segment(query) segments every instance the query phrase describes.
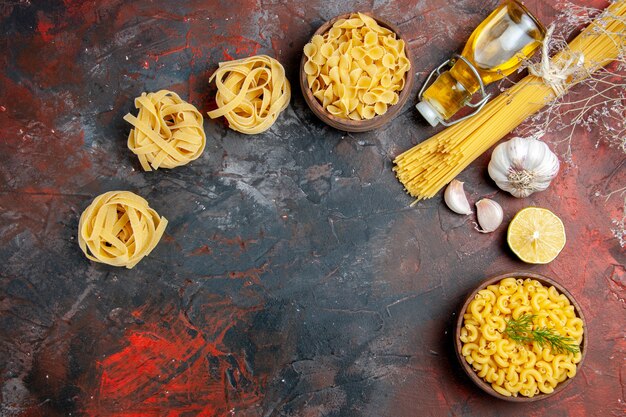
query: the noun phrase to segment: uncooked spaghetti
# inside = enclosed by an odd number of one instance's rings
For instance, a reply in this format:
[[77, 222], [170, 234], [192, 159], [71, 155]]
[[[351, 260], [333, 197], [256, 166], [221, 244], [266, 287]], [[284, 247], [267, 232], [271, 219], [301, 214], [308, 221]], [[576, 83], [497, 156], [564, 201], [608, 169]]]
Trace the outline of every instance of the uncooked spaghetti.
[[[396, 175], [409, 194], [419, 200], [431, 198], [479, 156], [525, 120], [557, 97], [555, 90], [542, 78], [535, 75], [528, 75], [524, 79], [489, 103], [478, 115], [445, 130], [398, 156], [394, 161]], [[577, 82], [616, 59], [624, 48], [626, 41], [624, 34], [626, 30], [626, 0], [619, 0], [608, 7], [600, 16], [569, 44], [569, 48], [561, 51], [552, 58], [553, 65], [560, 65], [571, 58], [572, 54], [580, 54], [585, 59], [581, 63], [581, 71], [563, 87], [565, 91]]]

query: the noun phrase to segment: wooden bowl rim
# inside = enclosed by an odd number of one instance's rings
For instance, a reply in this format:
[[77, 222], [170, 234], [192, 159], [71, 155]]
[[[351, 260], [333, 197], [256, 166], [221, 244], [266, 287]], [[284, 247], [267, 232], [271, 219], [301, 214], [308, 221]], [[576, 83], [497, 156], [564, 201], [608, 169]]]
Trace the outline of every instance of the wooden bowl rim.
[[588, 333], [587, 324], [581, 307], [571, 293], [557, 281], [538, 273], [521, 271], [515, 271], [507, 273], [497, 274], [486, 279], [478, 285], [466, 299], [458, 314], [456, 326], [454, 334], [456, 356], [465, 372], [474, 383], [485, 392], [495, 397], [506, 401], [513, 402], [524, 403], [538, 401], [554, 395], [560, 392], [568, 386], [576, 376], [558, 384], [552, 393], [549, 394], [541, 393], [531, 398], [522, 396], [514, 397], [507, 397], [496, 392], [489, 383], [480, 378], [467, 362], [461, 353], [462, 343], [460, 339], [460, 333], [463, 321], [463, 316], [469, 304], [474, 298], [477, 293], [488, 286], [505, 278], [511, 277], [518, 278], [528, 278], [535, 279], [543, 284], [548, 284], [555, 287], [560, 293], [565, 295], [574, 307], [578, 317], [583, 321], [584, 329], [582, 342], [580, 346], [581, 354], [581, 359], [577, 366], [577, 375], [583, 363], [587, 352]]
[[[349, 132], [363, 132], [376, 129], [383, 126], [394, 118], [406, 103], [411, 92], [414, 80], [414, 72], [412, 55], [405, 38], [400, 31], [397, 26], [368, 12], [359, 12], [376, 20], [378, 24], [394, 32], [397, 38], [405, 40], [405, 54], [410, 63], [411, 67], [407, 73], [404, 88], [400, 91], [398, 103], [389, 106], [387, 112], [382, 115], [378, 115], [371, 119], [357, 121], [350, 119], [345, 119], [334, 116], [326, 111], [313, 95], [307, 83], [306, 75], [304, 71], [304, 66], [306, 62], [306, 56], [302, 53], [300, 68], [300, 86], [306, 102], [309, 107], [317, 117], [325, 123], [337, 129]], [[327, 21], [315, 31], [311, 38], [316, 35], [321, 35], [329, 30], [335, 22], [341, 19], [345, 19], [358, 12], [349, 12], [337, 16]]]

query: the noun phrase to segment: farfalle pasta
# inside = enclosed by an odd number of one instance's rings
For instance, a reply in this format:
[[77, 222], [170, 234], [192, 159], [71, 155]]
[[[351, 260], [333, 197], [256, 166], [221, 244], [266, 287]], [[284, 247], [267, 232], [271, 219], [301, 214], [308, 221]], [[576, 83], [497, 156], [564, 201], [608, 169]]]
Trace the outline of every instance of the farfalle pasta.
[[523, 315], [531, 316], [533, 329], [547, 328], [552, 329], [558, 335], [569, 338], [575, 346], [579, 346], [583, 341], [584, 328], [582, 319], [576, 316], [576, 310], [567, 297], [552, 286], [548, 287], [533, 279], [517, 279], [510, 277], [480, 290], [469, 304], [464, 314], [460, 337], [462, 344], [461, 354], [472, 367], [478, 376], [490, 384], [495, 391], [504, 396], [518, 396], [533, 397], [541, 393], [550, 394], [558, 384], [576, 375], [577, 365], [582, 359], [580, 348], [575, 352], [552, 351], [549, 345], [542, 345], [536, 341], [521, 344], [509, 338], [505, 333], [508, 320], [517, 320]]
[[200, 112], [193, 105], [182, 100], [176, 93], [165, 90], [161, 90], [155, 93], [143, 93], [135, 99], [135, 106], [139, 111], [136, 117], [129, 113], [123, 117], [128, 122], [134, 126], [129, 135], [127, 144], [129, 149], [138, 156], [142, 167], [146, 172], [160, 168], [173, 168], [184, 165], [198, 158], [202, 153], [206, 144], [206, 138], [203, 126], [203, 118]]
[[411, 64], [405, 53], [405, 42], [397, 38], [395, 33], [379, 25], [373, 18], [361, 13], [351, 14], [349, 19], [339, 19], [324, 35], [315, 35], [304, 47], [305, 62], [304, 67], [308, 85], [317, 101], [331, 114], [340, 118], [356, 120], [370, 119], [386, 113], [389, 106], [396, 104], [399, 99], [399, 93], [404, 87], [406, 80], [406, 73], [411, 69]]

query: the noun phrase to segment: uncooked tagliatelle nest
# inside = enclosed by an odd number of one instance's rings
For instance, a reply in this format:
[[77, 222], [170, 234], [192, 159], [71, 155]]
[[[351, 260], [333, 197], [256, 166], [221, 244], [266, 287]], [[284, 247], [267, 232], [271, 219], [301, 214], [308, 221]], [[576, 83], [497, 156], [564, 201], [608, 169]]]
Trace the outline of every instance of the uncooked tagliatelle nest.
[[208, 113], [209, 117], [214, 118], [223, 116], [228, 120], [230, 129], [246, 134], [255, 134], [264, 132], [274, 124], [278, 116], [289, 104], [291, 92], [290, 84], [286, 77], [284, 67], [276, 60], [264, 54], [242, 59], [219, 63], [219, 67], [209, 80], [215, 79], [218, 91], [215, 98], [218, 108]]
[[133, 267], [154, 249], [162, 236], [168, 222], [164, 217], [160, 217], [156, 211], [150, 208], [148, 202], [140, 196], [128, 191], [110, 191], [95, 198], [82, 214], [79, 221], [78, 238], [79, 246], [90, 260], [116, 266], [123, 266], [129, 269]]
[[144, 93], [135, 99], [135, 106], [139, 111], [137, 117], [127, 114], [123, 119], [133, 125], [128, 138], [128, 148], [139, 157], [140, 163], [145, 171], [155, 170], [159, 168], [173, 168], [184, 165], [198, 158], [205, 148], [206, 138], [203, 126], [203, 118], [200, 112], [193, 105], [182, 100], [176, 93], [166, 90], [162, 90], [155, 93]]

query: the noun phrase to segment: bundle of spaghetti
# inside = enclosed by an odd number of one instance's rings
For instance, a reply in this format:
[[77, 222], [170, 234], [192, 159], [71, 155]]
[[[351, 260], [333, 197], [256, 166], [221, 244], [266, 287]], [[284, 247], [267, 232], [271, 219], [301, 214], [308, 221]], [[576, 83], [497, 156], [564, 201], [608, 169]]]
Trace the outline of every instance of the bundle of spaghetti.
[[[439, 133], [398, 156], [394, 161], [396, 175], [409, 194], [417, 199], [415, 202], [432, 197], [477, 158], [532, 115], [559, 96], [553, 87], [543, 77], [529, 75], [486, 105], [480, 113]], [[626, 0], [618, 0], [612, 4], [573, 40], [569, 44], [568, 48], [562, 50], [550, 60], [551, 65], [557, 66], [571, 60], [572, 54], [580, 54], [581, 71], [560, 88], [563, 92], [620, 56], [626, 44]]]

